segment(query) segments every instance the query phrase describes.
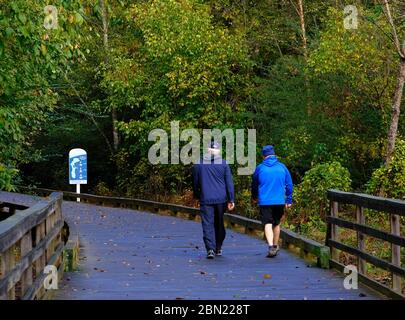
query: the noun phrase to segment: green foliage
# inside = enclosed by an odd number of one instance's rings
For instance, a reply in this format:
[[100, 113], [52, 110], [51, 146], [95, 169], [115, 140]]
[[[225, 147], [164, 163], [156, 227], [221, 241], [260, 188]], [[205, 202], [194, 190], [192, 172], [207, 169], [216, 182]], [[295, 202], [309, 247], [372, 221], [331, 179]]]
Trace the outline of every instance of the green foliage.
[[258, 139], [259, 145], [271, 144], [275, 145], [276, 152], [290, 169], [294, 177], [300, 182], [304, 172], [310, 169], [314, 164], [322, 162], [336, 160], [339, 156], [336, 151], [339, 140], [339, 136], [343, 134], [342, 129], [342, 124], [338, 119], [330, 117], [324, 113], [324, 105], [330, 101], [330, 92], [335, 89], [328, 83], [314, 79], [308, 80], [305, 73], [305, 60], [299, 57], [285, 56], [277, 61], [269, 70], [269, 79], [259, 79], [257, 84], [257, 88], [249, 102], [248, 107], [258, 133]]
[[[69, 150], [79, 147], [85, 149], [88, 153], [88, 168], [89, 184], [83, 187], [83, 192], [88, 192], [101, 181], [113, 186], [115, 172], [113, 164], [111, 160], [108, 148], [100, 135], [100, 133], [86, 113], [81, 113], [81, 107], [66, 104], [63, 108], [56, 108], [48, 118], [46, 125], [42, 128], [41, 135], [37, 136], [31, 147], [42, 155], [21, 168], [31, 173], [25, 177], [25, 183], [44, 187], [52, 185], [52, 187], [62, 190], [72, 190], [68, 178], [68, 167], [67, 163]], [[107, 126], [105, 123], [107, 119], [98, 117], [97, 119], [101, 127]], [[65, 101], [66, 97], [61, 97]], [[48, 173], [44, 176], [44, 172]]]
[[392, 42], [387, 40], [387, 35], [390, 31], [390, 27], [385, 16], [379, 13], [376, 7], [358, 6], [359, 12], [359, 20], [358, 29], [352, 30], [345, 30], [343, 22], [343, 11], [335, 8], [329, 8], [328, 12], [322, 21], [323, 27], [320, 33], [319, 45], [310, 52], [306, 72], [309, 78], [318, 82], [326, 82], [330, 84], [330, 89], [318, 91], [327, 93], [328, 100], [323, 99], [321, 112], [335, 121], [342, 128], [335, 146], [336, 159], [350, 169], [356, 188], [360, 188], [369, 178], [372, 168], [380, 161], [382, 152], [382, 139], [385, 139], [388, 122], [390, 118], [392, 93], [394, 89], [397, 64], [395, 50]]
[[[140, 162], [141, 158], [146, 158], [151, 143], [147, 141], [148, 133], [153, 129], [160, 128], [170, 132], [170, 121], [179, 120], [181, 128], [213, 128], [236, 127], [241, 125], [240, 115], [243, 110], [242, 105], [234, 102], [243, 96], [248, 84], [250, 62], [245, 41], [240, 34], [232, 34], [225, 28], [214, 24], [210, 12], [210, 7], [194, 0], [158, 0], [150, 3], [134, 5], [129, 11], [127, 21], [137, 37], [132, 39], [130, 45], [137, 48], [125, 55], [114, 57], [113, 67], [104, 73], [103, 87], [108, 94], [109, 105], [116, 107], [123, 116], [118, 124], [123, 140], [121, 153], [126, 154], [127, 162], [135, 165], [128, 168], [119, 167], [124, 171], [121, 176], [133, 176], [143, 180], [141, 176], [157, 170], [167, 179], [168, 190], [179, 190], [179, 185], [187, 183], [185, 169], [179, 166], [156, 168], [151, 170], [150, 165]], [[140, 184], [133, 181], [128, 187]]]
[[0, 163], [0, 190], [10, 191], [14, 191], [16, 189], [15, 188], [13, 184], [13, 179], [16, 175], [18, 171], [17, 170], [12, 168], [8, 168], [4, 166]]
[[[22, 170], [28, 183], [37, 183], [48, 187], [67, 188], [66, 155], [71, 147], [84, 147], [89, 153], [89, 188], [101, 193], [116, 192], [145, 197], [184, 195], [190, 190], [190, 167], [181, 165], [153, 166], [147, 160], [147, 153], [151, 143], [147, 139], [150, 130], [160, 128], [170, 132], [170, 121], [179, 120], [181, 128], [256, 128], [258, 145], [273, 144], [278, 155], [292, 172], [295, 183], [300, 183], [307, 171], [309, 175], [297, 189], [299, 202], [295, 213], [300, 220], [316, 225], [321, 222], [318, 210], [324, 211], [322, 191], [334, 179], [324, 164], [338, 162], [350, 171], [354, 189], [362, 188], [382, 159], [398, 60], [392, 42], [386, 35], [392, 32], [380, 5], [369, 1], [358, 1], [356, 5], [360, 13], [358, 30], [344, 30], [343, 25], [343, 9], [336, 1], [304, 0], [304, 8], [308, 45], [304, 51], [300, 21], [295, 1], [257, 0], [191, 0], [105, 1], [109, 17], [108, 46], [104, 46], [102, 14], [99, 0], [73, 1], [57, 0], [52, 3], [58, 8], [59, 29], [47, 30], [43, 27], [45, 1], [23, 0], [8, 1], [0, 0], [0, 163], [2, 170], [3, 188], [10, 188], [15, 167]], [[245, 214], [254, 217], [256, 213], [249, 200], [249, 177], [238, 177], [234, 173], [238, 206]], [[377, 169], [373, 183], [378, 186], [378, 179], [397, 179], [396, 185], [401, 186], [402, 163], [394, 160], [390, 173]], [[111, 112], [114, 108], [117, 112], [120, 143], [117, 150], [111, 149], [112, 129]], [[405, 28], [397, 6], [393, 3], [394, 17], [401, 35]], [[402, 112], [399, 124], [399, 134], [405, 134], [405, 118]], [[391, 196], [396, 192], [383, 186]], [[314, 174], [315, 167], [323, 173]], [[307, 181], [319, 179], [322, 183]]]
[[383, 69], [394, 62], [390, 59], [394, 57], [393, 44], [388, 41], [382, 32], [389, 32], [390, 27], [384, 16], [381, 16], [373, 22], [368, 21], [367, 18], [371, 13], [359, 7], [361, 19], [357, 30], [348, 30], [344, 28], [343, 19], [343, 11], [334, 8], [330, 8], [327, 15], [324, 20], [324, 30], [321, 32], [319, 46], [312, 52], [308, 63], [308, 67], [313, 70], [315, 75], [328, 74], [344, 74], [348, 76], [348, 81], [366, 90], [367, 94], [372, 94], [372, 88], [381, 86], [386, 77], [383, 72]]
[[396, 143], [395, 154], [392, 160], [387, 167], [384, 165], [374, 171], [371, 178], [366, 187], [368, 192], [380, 196], [398, 199], [405, 200], [405, 140], [398, 139]]
[[0, 183], [0, 188], [10, 189], [12, 185], [12, 179], [17, 172], [14, 168], [21, 164], [34, 160], [38, 155], [35, 150], [30, 150], [32, 140], [41, 129], [42, 124], [47, 120], [47, 116], [57, 102], [57, 95], [52, 87], [60, 76], [64, 74], [60, 69], [68, 67], [70, 60], [80, 61], [81, 55], [77, 42], [75, 42], [76, 32], [78, 28], [72, 14], [80, 9], [79, 1], [72, 1], [68, 4], [63, 1], [57, 1], [53, 4], [59, 8], [58, 29], [47, 30], [44, 26], [44, 8], [48, 4], [46, 1], [18, 0], [12, 2], [1, 0], [0, 5], [0, 146], [1, 150], [0, 161], [4, 183]]
[[226, 102], [243, 83], [244, 74], [243, 69], [247, 67], [248, 58], [245, 44], [240, 36], [230, 34], [226, 29], [213, 26], [209, 12], [209, 7], [192, 0], [173, 1], [169, 0], [159, 0], [148, 4], [136, 5], [130, 12], [130, 19], [135, 22], [134, 29], [140, 36], [138, 43], [139, 49], [127, 59], [119, 59], [114, 70], [106, 75], [104, 83], [112, 98], [122, 110], [135, 109], [139, 115], [128, 122], [121, 122], [120, 127], [125, 137], [139, 138], [140, 134], [144, 135], [145, 129], [163, 127], [169, 119], [177, 118], [195, 126], [209, 125], [211, 127], [224, 122], [234, 110], [232, 105]]
[[235, 181], [235, 185], [237, 190], [240, 190], [236, 194], [237, 212], [239, 213], [243, 213], [243, 215], [249, 218], [255, 219], [259, 219], [257, 207], [252, 203], [252, 199], [250, 187], [249, 189], [242, 189], [237, 183], [237, 181]]
[[105, 182], [100, 182], [95, 186], [94, 191], [94, 192], [96, 195], [105, 196], [112, 196], [112, 193], [108, 186]]
[[305, 223], [305, 220], [313, 218], [311, 219], [323, 218], [328, 207], [328, 203], [326, 195], [328, 189], [336, 189], [344, 191], [349, 191], [351, 187], [350, 172], [338, 162], [333, 162], [316, 165], [305, 173], [303, 180], [294, 190], [294, 215], [301, 223]]
[[14, 159], [17, 154], [21, 153], [21, 145], [18, 144], [22, 139], [22, 135], [21, 130], [16, 120], [15, 121], [16, 115], [14, 111], [7, 108], [0, 108], [0, 179], [0, 190], [5, 190], [9, 191], [13, 189], [12, 181], [17, 172], [13, 167], [10, 167], [10, 163], [12, 159]]
[[175, 165], [151, 165], [147, 159], [141, 159], [134, 168], [129, 168], [126, 170], [130, 170], [131, 174], [125, 174], [125, 168], [120, 166], [121, 170], [120, 173], [123, 174], [117, 177], [120, 189], [125, 191], [126, 195], [140, 197], [157, 199], [162, 196], [167, 197], [171, 195], [180, 195], [190, 189], [191, 175], [191, 168], [186, 168], [181, 164]]

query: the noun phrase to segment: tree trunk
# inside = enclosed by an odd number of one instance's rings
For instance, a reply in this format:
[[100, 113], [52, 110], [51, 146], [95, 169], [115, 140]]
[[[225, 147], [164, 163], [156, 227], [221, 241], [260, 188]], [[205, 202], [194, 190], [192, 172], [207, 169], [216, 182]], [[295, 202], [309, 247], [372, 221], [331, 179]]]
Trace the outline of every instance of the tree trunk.
[[[304, 5], [303, 0], [298, 0], [298, 8], [296, 8], [297, 13], [300, 19], [302, 42], [303, 53], [305, 61], [306, 64], [308, 56], [307, 44], [307, 40], [306, 29], [305, 20]], [[312, 99], [310, 91], [310, 86], [308, 77], [306, 73], [305, 72], [304, 78], [305, 76], [305, 97], [307, 113], [310, 116], [312, 113]]]
[[305, 18], [303, 4], [303, 0], [298, 0], [298, 9], [300, 20], [302, 36], [303, 45], [304, 55], [306, 59], [307, 57], [307, 38], [306, 33]]
[[[107, 67], [109, 64], [109, 59], [108, 55], [109, 47], [109, 20], [108, 9], [106, 4], [106, 0], [100, 0], [100, 4], [102, 20], [103, 30], [103, 43], [105, 54], [105, 56], [104, 61]], [[117, 125], [117, 111], [115, 107], [116, 106], [112, 106], [111, 114], [112, 118], [112, 129], [113, 141], [113, 145], [115, 152], [118, 148], [119, 142], [119, 137], [117, 128], [116, 123]]]
[[[400, 62], [399, 70], [397, 78], [397, 83], [394, 96], [392, 107], [391, 121], [389, 130], [388, 135], [387, 151], [386, 156], [385, 165], [388, 166], [394, 154], [395, 150], [395, 141], [397, 136], [397, 132], [400, 113], [400, 110], [403, 93], [405, 78], [405, 58], [401, 57]], [[403, 48], [405, 48], [405, 39], [403, 43]]]
[[117, 115], [117, 111], [115, 107], [113, 105], [112, 110], [112, 118], [113, 132], [112, 130], [113, 136], [113, 146], [115, 151], [117, 151], [119, 143], [119, 138], [117, 126], [117, 122], [118, 120]]

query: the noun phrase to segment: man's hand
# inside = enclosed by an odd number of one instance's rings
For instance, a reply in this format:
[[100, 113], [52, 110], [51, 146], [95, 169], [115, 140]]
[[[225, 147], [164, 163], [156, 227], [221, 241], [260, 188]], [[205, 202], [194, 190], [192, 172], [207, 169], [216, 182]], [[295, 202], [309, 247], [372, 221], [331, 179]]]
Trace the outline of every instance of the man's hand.
[[285, 207], [286, 209], [290, 209], [292, 206], [292, 204], [285, 204]]
[[234, 202], [228, 202], [227, 206], [229, 211], [230, 211], [234, 210], [235, 206]]

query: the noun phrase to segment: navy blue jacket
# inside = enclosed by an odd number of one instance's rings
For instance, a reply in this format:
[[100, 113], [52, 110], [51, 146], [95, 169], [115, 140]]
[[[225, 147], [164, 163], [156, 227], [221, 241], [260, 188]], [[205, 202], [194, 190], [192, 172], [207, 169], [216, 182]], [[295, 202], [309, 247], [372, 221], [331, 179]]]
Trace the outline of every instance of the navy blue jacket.
[[234, 202], [234, 188], [231, 171], [229, 166], [224, 159], [221, 159], [220, 156], [216, 157], [212, 157], [207, 155], [193, 166], [192, 172], [194, 197], [200, 200], [200, 204], [218, 204], [228, 202]]
[[258, 205], [273, 205], [292, 204], [293, 185], [290, 173], [284, 164], [278, 161], [277, 156], [270, 156], [263, 161], [260, 165], [258, 165], [253, 175], [252, 188], [252, 199], [258, 199]]

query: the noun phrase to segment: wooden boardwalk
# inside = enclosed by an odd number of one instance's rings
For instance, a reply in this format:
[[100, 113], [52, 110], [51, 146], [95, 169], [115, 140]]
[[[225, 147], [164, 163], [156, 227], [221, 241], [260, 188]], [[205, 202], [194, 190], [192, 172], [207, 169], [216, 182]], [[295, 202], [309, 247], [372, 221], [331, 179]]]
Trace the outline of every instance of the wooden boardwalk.
[[[110, 208], [72, 202], [63, 202], [63, 214], [70, 223], [74, 223], [79, 232], [82, 247], [81, 251], [79, 271], [66, 273], [55, 298], [60, 299], [248, 299], [260, 300], [297, 299], [383, 299], [380, 295], [362, 286], [357, 290], [345, 290], [343, 286], [343, 276], [335, 271], [309, 267], [307, 263], [288, 251], [282, 250], [277, 258], [271, 259], [265, 257], [266, 249], [265, 243], [255, 238], [228, 230], [224, 246], [224, 256], [211, 260], [206, 260], [202, 237], [201, 225], [196, 222], [165, 216], [125, 209]], [[16, 201], [29, 205], [35, 202], [35, 197], [0, 192], [0, 201]]]

